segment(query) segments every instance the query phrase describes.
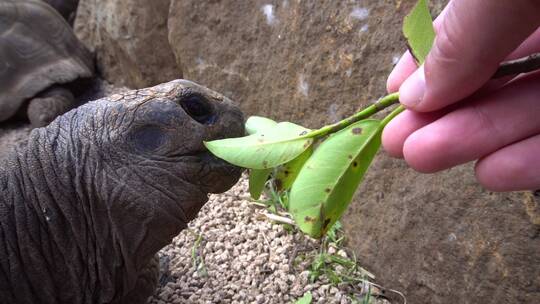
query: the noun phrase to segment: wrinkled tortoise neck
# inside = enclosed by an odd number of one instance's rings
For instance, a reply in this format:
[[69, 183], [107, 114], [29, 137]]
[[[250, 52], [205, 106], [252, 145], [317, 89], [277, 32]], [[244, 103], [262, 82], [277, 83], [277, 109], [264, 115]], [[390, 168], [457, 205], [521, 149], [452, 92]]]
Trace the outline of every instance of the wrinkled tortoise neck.
[[[73, 296], [92, 299], [88, 302], [107, 302], [121, 291], [130, 289], [137, 274], [136, 264], [145, 262], [133, 260], [134, 255], [127, 253], [118, 240], [118, 232], [113, 228], [109, 210], [102, 203], [103, 197], [93, 189], [98, 185], [104, 186], [98, 162], [91, 158], [91, 148], [78, 141], [81, 136], [77, 109], [62, 116], [48, 127], [32, 130], [27, 145], [12, 153], [0, 168], [0, 237], [3, 244], [10, 244], [0, 248], [0, 268], [14, 270], [10, 272], [0, 272], [0, 279], [17, 286], [18, 292], [12, 295], [9, 290], [0, 291], [0, 298], [10, 303], [39, 303], [43, 299], [52, 298], [45, 292], [55, 290], [65, 290], [65, 294], [60, 295], [67, 303]], [[108, 289], [102, 286], [115, 286]], [[56, 286], [60, 281], [62, 286]]]

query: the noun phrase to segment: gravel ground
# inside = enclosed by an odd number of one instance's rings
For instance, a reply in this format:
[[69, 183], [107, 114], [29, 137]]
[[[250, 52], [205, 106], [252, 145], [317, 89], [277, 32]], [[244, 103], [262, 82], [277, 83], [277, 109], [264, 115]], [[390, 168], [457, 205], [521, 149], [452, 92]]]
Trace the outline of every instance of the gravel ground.
[[[160, 253], [162, 260], [169, 261], [168, 281], [159, 288], [149, 303], [156, 304], [175, 303], [291, 303], [308, 291], [313, 295], [313, 303], [354, 303], [348, 295], [360, 293], [365, 286], [346, 286], [334, 287], [324, 279], [309, 283], [309, 262], [297, 264], [292, 261], [298, 249], [303, 248], [302, 255], [317, 254], [318, 242], [298, 232], [288, 232], [283, 225], [271, 223], [265, 216], [266, 211], [248, 201], [247, 181], [245, 176], [234, 188], [223, 194], [210, 196], [210, 200], [201, 210], [198, 217], [189, 224], [189, 228], [185, 230], [174, 239], [172, 244], [164, 248]], [[347, 258], [345, 250], [338, 250], [337, 254]], [[384, 300], [374, 300], [370, 303], [389, 303]], [[196, 267], [195, 258], [200, 265]], [[201, 242], [196, 245], [197, 238]]]

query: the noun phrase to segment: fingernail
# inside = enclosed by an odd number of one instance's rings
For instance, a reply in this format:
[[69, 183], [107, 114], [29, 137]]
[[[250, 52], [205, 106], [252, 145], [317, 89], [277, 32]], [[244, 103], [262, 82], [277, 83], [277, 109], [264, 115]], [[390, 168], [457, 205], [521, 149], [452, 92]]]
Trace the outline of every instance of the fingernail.
[[399, 90], [400, 98], [400, 102], [404, 105], [409, 108], [414, 108], [423, 100], [425, 91], [425, 83], [424, 66], [422, 65], [408, 78], [404, 82], [401, 86]]

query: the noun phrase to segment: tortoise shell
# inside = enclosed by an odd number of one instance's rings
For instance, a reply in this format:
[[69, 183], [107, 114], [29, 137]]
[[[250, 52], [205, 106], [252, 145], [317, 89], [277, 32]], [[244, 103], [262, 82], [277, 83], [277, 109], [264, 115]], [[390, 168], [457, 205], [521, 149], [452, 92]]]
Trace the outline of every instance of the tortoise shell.
[[0, 5], [0, 122], [12, 117], [25, 102], [55, 84], [62, 84], [71, 82], [79, 78], [93, 77], [94, 71], [94, 65], [92, 55], [77, 38], [67, 22], [52, 7], [45, 3], [37, 0], [1, 0]]

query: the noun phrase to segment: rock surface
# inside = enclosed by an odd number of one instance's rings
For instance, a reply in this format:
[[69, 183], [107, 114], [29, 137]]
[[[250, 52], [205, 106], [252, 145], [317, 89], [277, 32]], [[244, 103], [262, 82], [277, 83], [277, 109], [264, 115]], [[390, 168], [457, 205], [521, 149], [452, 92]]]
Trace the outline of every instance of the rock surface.
[[[402, 18], [415, 2], [411, 0], [379, 1], [296, 1], [290, 0], [218, 1], [170, 0], [170, 10], [156, 18], [162, 20], [168, 16], [168, 30], [165, 35], [143, 36], [154, 45], [163, 45], [166, 38], [185, 77], [222, 92], [238, 102], [246, 113], [270, 116], [276, 119], [289, 120], [313, 127], [337, 121], [384, 94], [386, 77], [405, 47], [400, 31]], [[410, 303], [536, 303], [540, 295], [540, 256], [538, 208], [535, 200], [525, 194], [495, 194], [484, 191], [475, 183], [470, 164], [445, 173], [427, 176], [412, 172], [401, 160], [393, 160], [380, 153], [343, 222], [352, 239], [350, 244], [362, 261], [388, 287], [404, 291]], [[102, 43], [100, 47], [108, 54], [119, 54], [133, 42], [116, 37], [112, 43]], [[101, 54], [101, 66], [110, 65], [108, 79], [122, 79], [121, 70]], [[110, 13], [112, 0], [107, 0], [92, 9], [108, 10], [104, 12], [90, 12], [106, 21]], [[111, 31], [119, 31], [122, 24], [145, 16], [135, 16], [109, 24]], [[122, 65], [133, 64], [128, 59], [108, 57]], [[440, 11], [445, 1], [434, 1], [433, 11]], [[161, 65], [147, 65], [152, 74], [160, 71]], [[128, 31], [134, 38], [145, 31]], [[142, 10], [132, 10], [133, 14], [150, 14]], [[97, 0], [82, 0], [91, 4]]]
[[404, 46], [398, 30], [388, 30], [400, 27], [400, 16], [406, 11], [406, 7], [389, 1], [267, 1], [261, 0], [240, 2], [232, 0], [214, 1], [172, 0], [169, 19], [170, 41], [177, 59], [183, 69], [185, 77], [210, 86], [239, 102], [248, 114], [266, 114], [278, 119], [298, 121], [312, 127], [341, 119], [385, 92], [385, 78], [394, 61], [400, 56]]
[[537, 303], [540, 298], [540, 200], [534, 198], [531, 193], [514, 193], [508, 194], [490, 193], [482, 189], [474, 179], [472, 165], [467, 165], [452, 169], [446, 172], [432, 175], [421, 175], [411, 170], [401, 161], [379, 155], [358, 192], [357, 201], [350, 208], [344, 220], [345, 229], [352, 240], [350, 244], [357, 252], [361, 261], [373, 271], [384, 284], [391, 288], [396, 288], [404, 292], [411, 303]]
[[135, 88], [146, 87], [177, 78], [182, 78], [181, 70], [177, 67], [174, 56], [168, 42], [167, 21], [170, 0], [81, 0], [78, 9], [74, 29], [77, 35], [97, 56], [98, 68], [105, 79], [115, 84]]

